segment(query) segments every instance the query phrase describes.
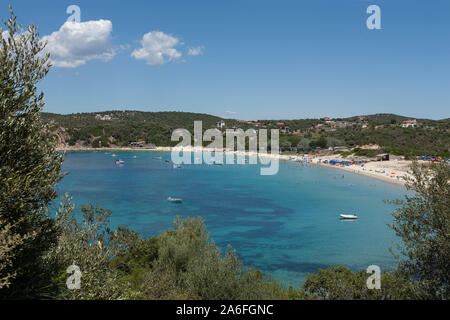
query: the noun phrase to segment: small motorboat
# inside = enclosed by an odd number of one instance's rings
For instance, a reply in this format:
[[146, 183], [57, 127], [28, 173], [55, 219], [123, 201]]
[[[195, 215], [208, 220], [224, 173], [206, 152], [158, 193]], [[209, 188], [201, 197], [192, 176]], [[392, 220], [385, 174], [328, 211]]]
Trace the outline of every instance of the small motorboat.
[[116, 154], [112, 154], [112, 157], [117, 157], [117, 155]]
[[224, 165], [221, 163], [216, 161], [215, 160], [213, 164], [216, 165]]
[[162, 157], [153, 157], [153, 159], [160, 160], [162, 160]]
[[121, 165], [125, 164], [125, 161], [123, 160], [116, 160], [115, 164], [116, 162], [116, 165]]
[[346, 219], [353, 220], [358, 219], [358, 216], [357, 215], [347, 214], [340, 214], [341, 219]]
[[170, 163], [170, 161], [169, 160], [165, 160], [166, 163]]
[[180, 164], [173, 164], [173, 168], [176, 169], [182, 168]]
[[181, 203], [184, 201], [180, 198], [174, 198], [170, 197], [167, 199], [169, 202], [176, 203]]

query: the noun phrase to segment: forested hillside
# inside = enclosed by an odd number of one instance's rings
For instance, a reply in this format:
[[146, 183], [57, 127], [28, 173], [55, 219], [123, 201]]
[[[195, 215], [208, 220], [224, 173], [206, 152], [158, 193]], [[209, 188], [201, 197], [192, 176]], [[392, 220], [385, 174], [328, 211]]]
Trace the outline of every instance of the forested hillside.
[[[148, 144], [153, 144], [159, 146], [173, 145], [170, 140], [172, 132], [176, 129], [183, 128], [193, 131], [194, 121], [198, 120], [202, 121], [205, 128], [209, 128], [222, 119], [213, 115], [182, 112], [151, 112], [129, 111], [109, 111], [111, 112], [91, 113], [84, 113], [65, 115], [43, 113], [42, 118], [47, 122], [53, 122], [52, 129], [63, 141], [59, 142], [70, 146], [99, 147], [109, 147], [113, 146], [124, 147], [128, 146], [133, 142], [143, 140]], [[109, 120], [100, 120], [105, 117]]]
[[448, 121], [446, 126], [408, 128], [404, 128], [394, 125], [388, 125], [376, 128], [372, 126], [364, 129], [357, 127], [353, 127], [343, 128], [330, 133], [331, 136], [344, 141], [347, 146], [352, 147], [373, 144], [381, 146], [383, 151], [398, 155], [413, 156], [423, 155], [449, 157], [450, 155], [450, 127]]
[[296, 150], [306, 151], [337, 146], [345, 146], [349, 148], [356, 148], [366, 145], [377, 145], [381, 148], [371, 153], [382, 152], [388, 152], [409, 157], [422, 155], [450, 157], [450, 119], [437, 120], [419, 119], [414, 127], [402, 127], [403, 122], [411, 118], [393, 114], [379, 114], [337, 119], [327, 119], [268, 120], [248, 121], [226, 119], [206, 114], [179, 112], [110, 111], [98, 113], [83, 113], [64, 115], [42, 113], [43, 121], [52, 123], [52, 131], [59, 136], [60, 146], [95, 147], [128, 147], [134, 142], [144, 142], [144, 145], [167, 146], [174, 146], [177, 142], [171, 142], [171, 134], [175, 129], [184, 128], [193, 132], [194, 121], [198, 120], [202, 121], [204, 130], [214, 127], [221, 120], [225, 121], [223, 129], [280, 129], [281, 136], [280, 145], [283, 149], [290, 148]]

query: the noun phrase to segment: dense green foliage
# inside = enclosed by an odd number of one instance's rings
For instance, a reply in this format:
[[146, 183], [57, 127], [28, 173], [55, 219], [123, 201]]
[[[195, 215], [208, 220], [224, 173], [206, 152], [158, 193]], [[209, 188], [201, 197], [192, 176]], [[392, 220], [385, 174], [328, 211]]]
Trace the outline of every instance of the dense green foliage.
[[353, 272], [343, 266], [338, 266], [325, 269], [320, 269], [317, 273], [309, 275], [303, 286], [304, 294], [309, 297], [314, 299], [331, 300], [402, 300], [412, 298], [414, 293], [413, 288], [406, 278], [397, 272], [383, 272], [381, 276], [381, 290], [372, 290], [368, 289], [366, 283], [369, 275], [365, 271]]
[[[364, 120], [376, 125], [389, 124], [397, 124], [409, 119], [410, 118], [403, 116], [394, 114], [384, 113], [380, 113], [382, 114], [364, 115], [363, 114]], [[335, 119], [333, 120], [352, 121], [358, 121], [359, 117], [357, 116], [353, 116], [355, 117], [343, 118]], [[423, 119], [419, 119], [417, 120], [421, 120]]]
[[398, 245], [398, 249], [403, 254], [399, 258], [399, 269], [406, 273], [412, 279], [416, 289], [416, 293], [420, 298], [437, 299], [448, 299], [450, 295], [450, 167], [446, 164], [435, 164], [428, 166], [415, 163], [412, 168], [413, 178], [409, 178], [407, 182], [407, 188], [414, 191], [413, 196], [407, 196], [401, 207], [394, 214], [394, 222], [391, 227], [402, 240], [402, 245]]
[[5, 237], [16, 239], [13, 251], [3, 257], [7, 259], [0, 271], [0, 279], [15, 277], [8, 287], [3, 289], [4, 294], [8, 296], [34, 297], [45, 291], [49, 280], [45, 269], [40, 262], [43, 254], [55, 239], [54, 221], [47, 216], [47, 206], [57, 195], [53, 188], [62, 176], [61, 169], [62, 157], [55, 151], [57, 146], [54, 137], [48, 134], [47, 128], [40, 120], [40, 112], [44, 105], [43, 94], [38, 94], [36, 85], [47, 73], [49, 69], [48, 55], [42, 55], [43, 46], [33, 25], [24, 30], [17, 23], [11, 9], [11, 17], [6, 24], [8, 31], [4, 34], [0, 28], [0, 203], [0, 229]]
[[17, 248], [23, 244], [25, 240], [34, 238], [37, 234], [34, 232], [24, 235], [18, 233], [13, 229], [24, 220], [20, 220], [15, 224], [7, 224], [0, 220], [0, 289], [8, 287], [11, 285], [11, 281], [17, 276], [17, 271], [11, 269], [10, 267], [13, 266], [15, 261]]

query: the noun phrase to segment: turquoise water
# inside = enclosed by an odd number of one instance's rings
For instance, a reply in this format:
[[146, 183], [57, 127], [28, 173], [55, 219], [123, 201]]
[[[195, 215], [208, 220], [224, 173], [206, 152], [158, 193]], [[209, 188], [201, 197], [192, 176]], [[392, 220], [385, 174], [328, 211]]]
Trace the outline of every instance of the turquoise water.
[[[144, 152], [116, 152], [117, 158], [103, 152], [81, 152], [67, 154], [63, 167], [69, 174], [59, 184], [57, 189], [60, 194], [68, 192], [79, 210], [81, 204], [98, 203], [101, 207], [111, 209], [113, 213], [111, 218], [113, 226], [125, 225], [148, 236], [157, 234], [171, 227], [176, 216], [202, 216], [212, 237], [222, 249], [231, 244], [245, 264], [257, 267], [287, 285], [301, 286], [307, 274], [329, 266], [343, 264], [355, 271], [366, 269], [369, 265], [376, 264], [383, 270], [393, 269], [395, 261], [388, 250], [396, 236], [386, 225], [392, 221], [391, 213], [395, 207], [384, 203], [383, 200], [401, 198], [407, 193], [404, 187], [336, 169], [316, 166], [304, 167], [298, 163], [281, 161], [279, 173], [273, 176], [260, 176], [259, 165], [185, 165], [180, 169], [175, 169], [164, 159], [170, 159], [170, 153]], [[339, 219], [339, 213], [358, 213], [358, 221], [343, 221]], [[184, 200], [183, 204], [168, 203], [167, 197], [179, 197]], [[114, 161], [119, 158], [125, 160], [125, 166], [117, 166]], [[162, 155], [163, 161], [154, 158]]]

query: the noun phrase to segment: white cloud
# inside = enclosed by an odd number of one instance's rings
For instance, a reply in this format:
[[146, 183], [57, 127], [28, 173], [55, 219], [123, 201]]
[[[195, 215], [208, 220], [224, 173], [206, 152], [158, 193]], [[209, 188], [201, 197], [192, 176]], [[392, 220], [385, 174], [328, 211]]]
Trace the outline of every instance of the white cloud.
[[188, 55], [193, 56], [195, 56], [202, 55], [204, 50], [204, 46], [199, 46], [197, 47], [189, 48], [188, 53]]
[[141, 59], [145, 61], [149, 66], [161, 65], [168, 62], [175, 60], [181, 57], [181, 53], [174, 48], [176, 46], [180, 43], [179, 39], [170, 35], [164, 33], [160, 31], [153, 31], [144, 35], [141, 41], [142, 48], [134, 50], [131, 55], [133, 57], [137, 59]]
[[237, 113], [229, 110], [228, 110], [224, 112], [226, 113], [225, 114], [229, 115], [233, 115]]
[[54, 66], [60, 67], [73, 68], [83, 65], [89, 60], [98, 59], [107, 61], [114, 57], [115, 53], [110, 44], [110, 38], [112, 31], [112, 22], [108, 20], [96, 20], [98, 21], [74, 22], [67, 22], [63, 24], [59, 30], [42, 38], [43, 41], [49, 41], [45, 49], [51, 53], [51, 60]]

